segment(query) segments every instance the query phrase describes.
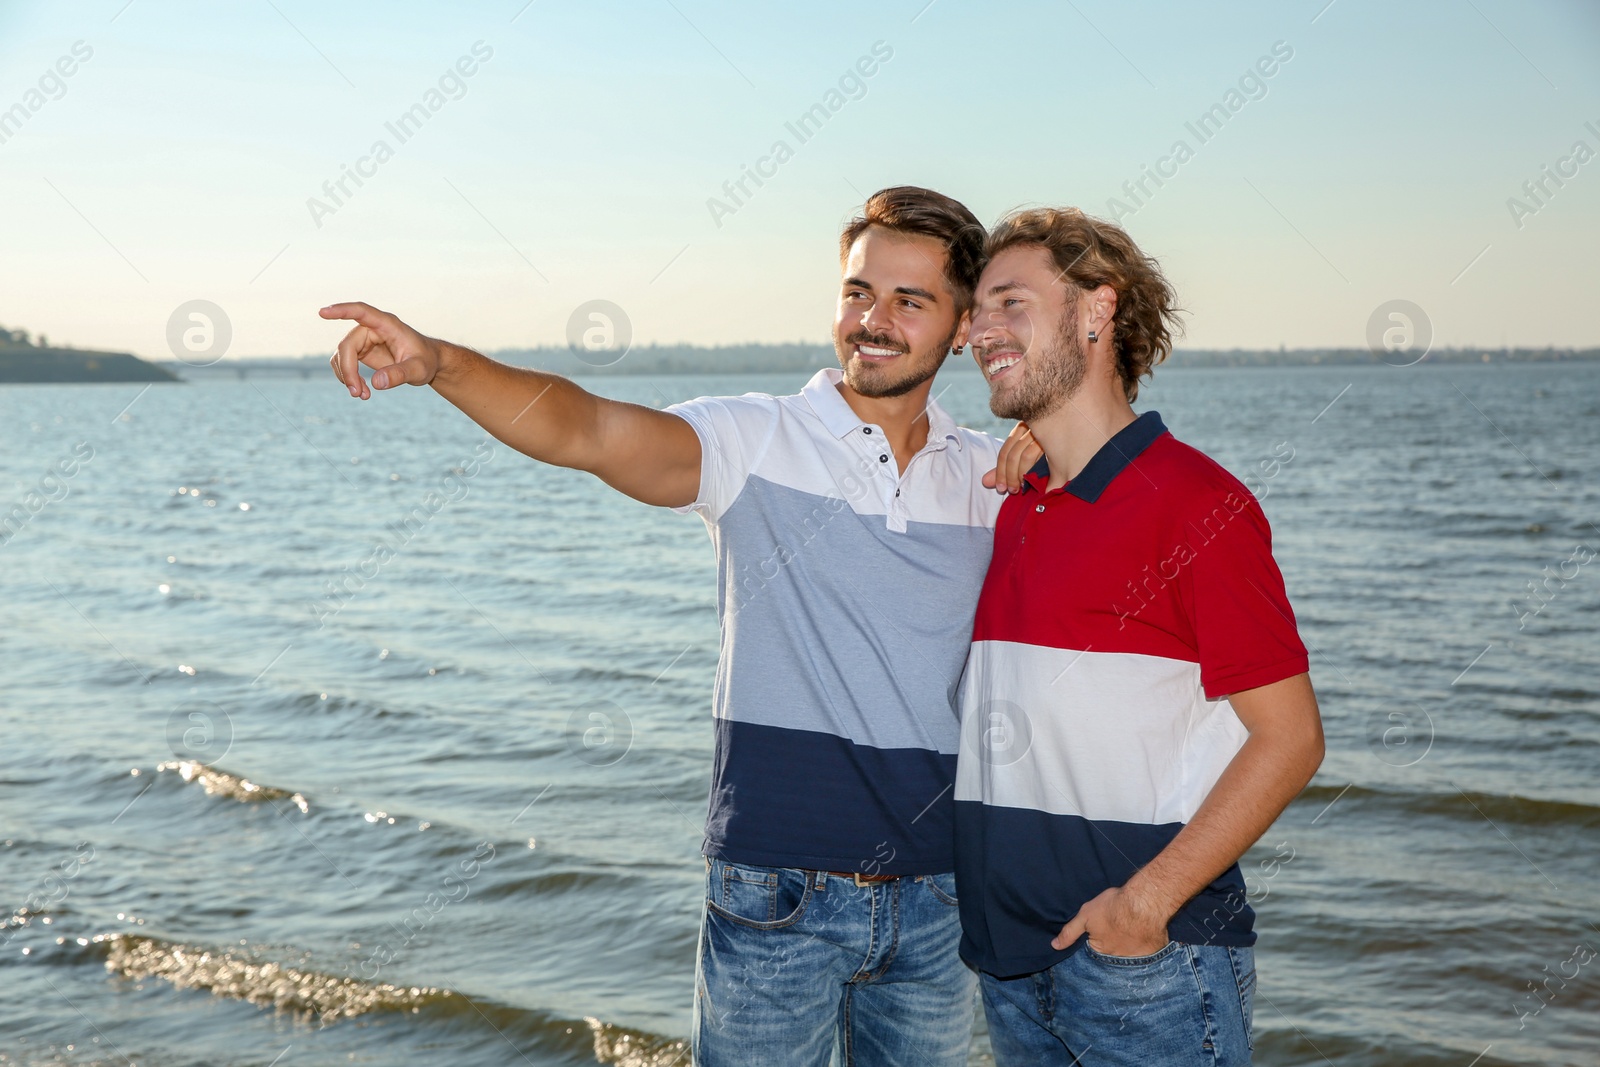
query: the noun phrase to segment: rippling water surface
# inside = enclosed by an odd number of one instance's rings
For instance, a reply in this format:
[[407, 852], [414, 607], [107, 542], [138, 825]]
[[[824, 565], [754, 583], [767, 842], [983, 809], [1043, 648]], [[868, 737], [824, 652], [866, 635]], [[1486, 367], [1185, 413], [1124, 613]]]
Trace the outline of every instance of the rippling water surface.
[[[627, 501], [583, 475], [540, 467], [497, 444], [428, 390], [353, 402], [333, 382], [257, 379], [188, 385], [0, 387], [0, 516], [20, 504], [27, 519], [1, 548], [0, 881], [0, 1063], [273, 1064], [685, 1064], [702, 870], [698, 849], [710, 762], [709, 701], [716, 645], [713, 557], [701, 522]], [[1314, 784], [1245, 861], [1259, 918], [1258, 1063], [1443, 1066], [1600, 1063], [1600, 642], [1600, 478], [1600, 365], [1163, 370], [1144, 398], [1183, 439], [1211, 453], [1263, 494], [1326, 714], [1330, 753]], [[804, 376], [600, 379], [605, 393], [657, 406], [704, 393], [796, 390]], [[962, 422], [996, 430], [976, 375], [945, 375], [942, 401]]]

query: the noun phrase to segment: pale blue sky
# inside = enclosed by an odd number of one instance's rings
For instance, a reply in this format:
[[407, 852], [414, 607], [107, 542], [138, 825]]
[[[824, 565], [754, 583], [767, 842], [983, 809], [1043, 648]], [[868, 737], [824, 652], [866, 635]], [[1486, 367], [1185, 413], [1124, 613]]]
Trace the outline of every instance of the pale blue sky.
[[[1517, 227], [1506, 201], [1583, 141], [1600, 153], [1600, 4], [1477, 0], [1184, 4], [907, 2], [776, 6], [691, 0], [455, 3], [163, 2], [0, 3], [0, 113], [20, 103], [77, 40], [93, 54], [0, 145], [0, 194], [8, 208], [0, 248], [0, 320], [62, 341], [165, 357], [167, 316], [184, 300], [211, 299], [233, 318], [232, 356], [328, 351], [340, 332], [314, 312], [334, 299], [367, 298], [434, 332], [484, 347], [562, 342], [570, 312], [587, 299], [611, 299], [631, 316], [636, 343], [825, 340], [837, 281], [836, 232], [868, 193], [885, 184], [924, 183], [964, 200], [987, 222], [1020, 203], [1076, 204], [1097, 213], [1182, 137], [1195, 154], [1123, 224], [1167, 267], [1189, 312], [1188, 346], [1362, 345], [1369, 313], [1389, 298], [1412, 299], [1431, 315], [1438, 345], [1595, 345], [1600, 157], [1585, 164]], [[1206, 144], [1185, 129], [1279, 41], [1294, 53]], [[493, 54], [405, 144], [385, 129], [480, 40]], [[893, 53], [804, 145], [784, 125], [821, 100], [876, 42]], [[794, 153], [735, 213], [714, 221], [706, 201], [783, 138]], [[394, 154], [318, 227], [306, 203], [381, 138]]]

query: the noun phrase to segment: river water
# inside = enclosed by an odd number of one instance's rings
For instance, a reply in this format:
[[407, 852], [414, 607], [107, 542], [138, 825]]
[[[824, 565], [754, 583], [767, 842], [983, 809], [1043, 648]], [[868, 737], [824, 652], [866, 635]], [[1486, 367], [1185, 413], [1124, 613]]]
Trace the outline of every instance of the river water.
[[[578, 473], [540, 467], [494, 442], [429, 390], [351, 401], [333, 381], [262, 378], [189, 384], [0, 387], [0, 516], [22, 507], [0, 546], [0, 838], [0, 1002], [0, 1064], [268, 1065], [407, 1064], [684, 1064], [703, 867], [697, 855], [711, 759], [709, 709], [716, 639], [713, 554], [700, 520], [638, 505]], [[1244, 863], [1258, 913], [1257, 1063], [1443, 1067], [1600, 1063], [1600, 560], [1600, 364], [1437, 366], [1165, 369], [1139, 401], [1263, 495], [1324, 708], [1330, 751], [1321, 772]], [[595, 379], [604, 393], [657, 406], [702, 394], [795, 391], [805, 375]], [[963, 423], [996, 431], [976, 374], [945, 372], [940, 401]], [[989, 1062], [980, 1022], [973, 1062]]]

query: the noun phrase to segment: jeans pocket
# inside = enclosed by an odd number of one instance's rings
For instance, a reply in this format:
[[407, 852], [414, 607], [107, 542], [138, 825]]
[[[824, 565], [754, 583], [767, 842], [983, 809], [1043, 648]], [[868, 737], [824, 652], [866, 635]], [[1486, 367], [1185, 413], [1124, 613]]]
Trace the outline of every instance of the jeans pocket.
[[1090, 958], [1115, 967], [1132, 967], [1153, 966], [1165, 960], [1181, 947], [1177, 941], [1169, 941], [1164, 947], [1153, 954], [1137, 957], [1118, 956], [1102, 953], [1093, 949], [1086, 939], [1083, 945], [1084, 952]]
[[942, 874], [921, 876], [919, 880], [925, 884], [933, 896], [943, 904], [956, 907], [959, 903], [954, 873]]
[[795, 869], [755, 867], [713, 860], [708, 878], [707, 906], [713, 914], [755, 929], [775, 929], [792, 925], [803, 917], [813, 892], [812, 877], [808, 872]]

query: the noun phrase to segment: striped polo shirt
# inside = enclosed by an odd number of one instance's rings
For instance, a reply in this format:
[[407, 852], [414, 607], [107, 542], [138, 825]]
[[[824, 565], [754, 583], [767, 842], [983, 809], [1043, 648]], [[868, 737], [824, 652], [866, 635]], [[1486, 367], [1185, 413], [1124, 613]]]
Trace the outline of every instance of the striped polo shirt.
[[[1269, 525], [1253, 494], [1215, 462], [1173, 438], [1153, 411], [1116, 433], [1069, 484], [1050, 492], [1044, 464], [1028, 475], [1026, 489], [1005, 501], [997, 524], [994, 554], [979, 603], [962, 696], [963, 731], [956, 790], [957, 876], [963, 927], [962, 956], [981, 970], [1004, 977], [1047, 969], [1077, 949], [1053, 950], [1049, 942], [1089, 899], [1126, 881], [1170, 842], [1194, 814], [1248, 735], [1226, 697], [1306, 672], [1307, 659], [1271, 548]], [[1236, 863], [1179, 910], [1168, 926], [1169, 937], [1182, 943], [1253, 944], [1253, 916]]]
[[816, 374], [798, 395], [703, 398], [666, 408], [691, 423], [703, 444], [699, 498], [685, 509], [704, 518], [716, 551], [721, 646], [714, 691], [715, 753], [704, 853], [736, 863], [882, 874], [938, 873], [953, 870], [952, 789], [960, 734], [956, 701], [1000, 501], [980, 480], [994, 465], [1000, 441], [960, 427], [935, 403], [929, 404], [929, 440], [901, 474], [881, 427], [862, 422], [837, 389], [842, 372], [831, 367]]

